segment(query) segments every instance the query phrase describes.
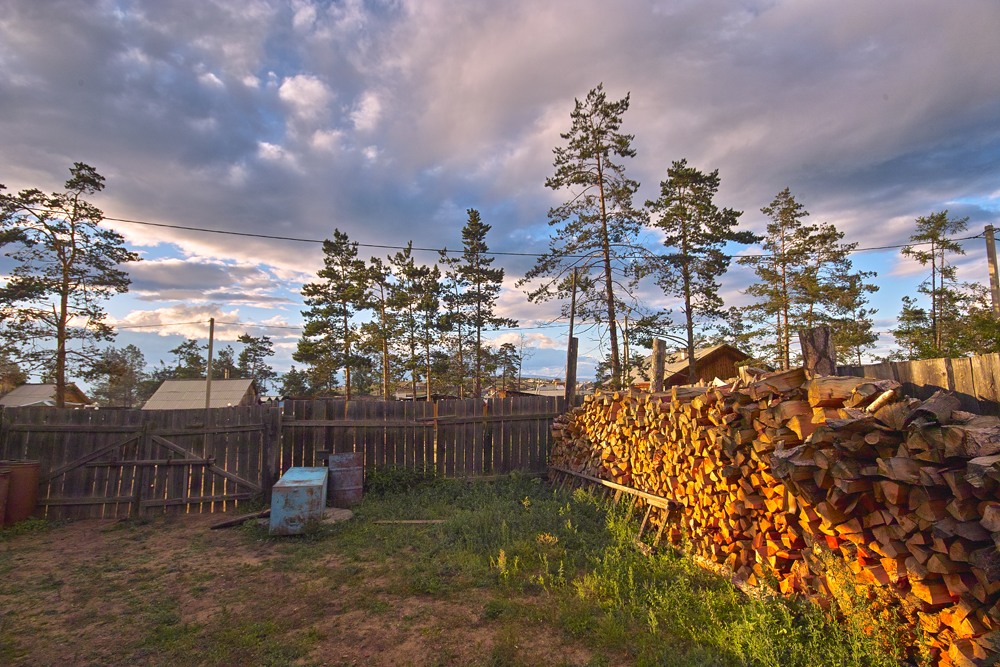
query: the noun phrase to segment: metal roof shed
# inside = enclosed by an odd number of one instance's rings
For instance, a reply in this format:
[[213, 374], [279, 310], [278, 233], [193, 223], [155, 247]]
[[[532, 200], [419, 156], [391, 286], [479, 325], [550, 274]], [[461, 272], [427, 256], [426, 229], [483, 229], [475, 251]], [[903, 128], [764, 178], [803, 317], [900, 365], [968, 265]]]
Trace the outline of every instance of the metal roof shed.
[[[24, 384], [12, 390], [0, 399], [0, 406], [7, 407], [21, 407], [56, 406], [56, 384]], [[65, 402], [66, 407], [77, 408], [92, 405], [93, 401], [86, 396], [74, 383], [66, 383]]]
[[[205, 408], [206, 382], [203, 378], [189, 380], [165, 380], [144, 405], [142, 410], [169, 410]], [[213, 380], [211, 385], [210, 408], [253, 405], [258, 404], [258, 392], [253, 379], [231, 379], [229, 380]]]

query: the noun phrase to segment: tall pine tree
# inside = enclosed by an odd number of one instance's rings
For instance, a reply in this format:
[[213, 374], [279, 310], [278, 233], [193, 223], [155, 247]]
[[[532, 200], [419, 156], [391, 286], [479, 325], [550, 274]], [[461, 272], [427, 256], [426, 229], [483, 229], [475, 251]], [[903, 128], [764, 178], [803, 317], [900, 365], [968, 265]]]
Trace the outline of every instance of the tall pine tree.
[[401, 367], [410, 374], [411, 394], [414, 401], [417, 396], [417, 386], [420, 379], [423, 362], [421, 352], [421, 309], [422, 291], [425, 287], [430, 270], [427, 266], [417, 264], [412, 255], [412, 240], [405, 248], [388, 258], [388, 263], [393, 279], [391, 284], [387, 304], [391, 316], [398, 326], [398, 335], [390, 342], [399, 352]]
[[394, 368], [390, 342], [399, 334], [399, 325], [391, 303], [393, 288], [391, 269], [381, 259], [372, 257], [368, 262], [365, 298], [365, 307], [374, 313], [374, 318], [362, 324], [360, 331], [361, 337], [360, 344], [367, 353], [378, 358], [381, 378], [381, 390], [384, 401], [390, 399], [392, 384], [398, 373]]
[[6, 284], [0, 291], [1, 321], [5, 340], [17, 349], [17, 360], [32, 368], [52, 368], [56, 387], [56, 405], [64, 408], [67, 373], [72, 367], [83, 368], [101, 356], [96, 342], [112, 340], [114, 333], [106, 323], [102, 302], [115, 294], [127, 292], [130, 280], [122, 266], [140, 259], [138, 254], [125, 249], [123, 236], [102, 226], [103, 213], [83, 198], [103, 191], [105, 179], [91, 166], [77, 161], [71, 169], [64, 191], [46, 194], [37, 189], [24, 190], [15, 195], [0, 194], [0, 241], [14, 241], [13, 248], [5, 254], [15, 262]]
[[350, 242], [347, 234], [335, 228], [333, 239], [324, 241], [324, 267], [318, 272], [319, 282], [304, 285], [302, 292], [308, 310], [304, 311], [305, 323], [303, 333], [293, 357], [296, 361], [308, 364], [317, 372], [317, 376], [329, 378], [328, 388], [335, 386], [335, 373], [339, 370], [343, 372], [346, 398], [350, 399], [352, 391], [351, 375], [353, 367], [365, 362], [354, 350], [358, 337], [358, 327], [351, 319], [365, 306], [366, 284], [369, 277], [365, 263], [358, 259], [358, 244]]
[[956, 266], [948, 260], [948, 254], [965, 255], [959, 243], [948, 237], [967, 229], [968, 218], [953, 219], [949, 217], [948, 211], [944, 210], [916, 219], [916, 232], [910, 236], [911, 244], [902, 249], [901, 254], [916, 260], [922, 267], [930, 264], [931, 274], [919, 286], [918, 291], [928, 296], [931, 302], [929, 314], [931, 324], [932, 344], [934, 349], [933, 356], [938, 356], [944, 348], [944, 332], [948, 315], [948, 305], [957, 301]]
[[612, 384], [619, 385], [625, 381], [621, 359], [618, 315], [626, 301], [632, 304], [638, 279], [636, 255], [645, 251], [636, 242], [643, 223], [642, 213], [634, 209], [632, 199], [640, 184], [625, 175], [624, 159], [635, 157], [632, 135], [621, 133], [622, 118], [629, 105], [629, 95], [618, 101], [608, 100], [602, 84], [590, 91], [584, 101], [577, 99], [571, 115], [571, 130], [561, 136], [567, 144], [554, 149], [554, 174], [546, 180], [546, 186], [554, 190], [569, 190], [568, 202], [549, 210], [549, 224], [554, 230], [547, 249], [518, 284], [526, 285], [541, 277], [548, 280], [528, 291], [529, 301], [538, 302], [570, 296], [571, 282], [567, 279], [578, 266], [584, 268], [576, 287], [587, 286], [578, 296], [577, 307], [580, 317], [607, 326]]
[[657, 282], [666, 295], [681, 298], [686, 337], [689, 383], [698, 381], [695, 366], [695, 331], [698, 323], [717, 318], [723, 303], [719, 295], [719, 279], [728, 269], [731, 257], [722, 251], [728, 242], [748, 244], [761, 240], [754, 233], [735, 230], [741, 213], [730, 208], [719, 209], [714, 201], [720, 182], [717, 169], [707, 174], [687, 165], [687, 160], [674, 161], [667, 173], [667, 180], [661, 182], [661, 196], [656, 200], [645, 203], [654, 225], [664, 233], [663, 245], [674, 251], [663, 256], [657, 263]]
[[468, 286], [465, 294], [464, 305], [468, 313], [468, 321], [474, 336], [474, 396], [482, 396], [482, 385], [484, 346], [482, 335], [484, 330], [517, 326], [516, 320], [496, 315], [495, 311], [504, 276], [504, 269], [492, 266], [495, 257], [490, 256], [486, 236], [492, 227], [482, 221], [479, 212], [475, 209], [468, 209], [468, 221], [462, 230], [463, 247], [462, 262], [458, 272]]
[[851, 321], [847, 328], [845, 313], [856, 312], [867, 302], [867, 295], [878, 288], [865, 281], [874, 276], [873, 272], [855, 271], [849, 256], [857, 244], [842, 242], [843, 234], [830, 224], [808, 225], [802, 222], [809, 214], [786, 187], [761, 211], [770, 218], [763, 241], [764, 255], [739, 258], [739, 263], [753, 267], [760, 281], [746, 288], [746, 293], [758, 299], [756, 307], [746, 312], [760, 327], [756, 332], [765, 342], [766, 358], [784, 369], [791, 367], [791, 342], [796, 331], [822, 325], [832, 326], [834, 340], [856, 341], [871, 334], [869, 318], [867, 329], [863, 320]]

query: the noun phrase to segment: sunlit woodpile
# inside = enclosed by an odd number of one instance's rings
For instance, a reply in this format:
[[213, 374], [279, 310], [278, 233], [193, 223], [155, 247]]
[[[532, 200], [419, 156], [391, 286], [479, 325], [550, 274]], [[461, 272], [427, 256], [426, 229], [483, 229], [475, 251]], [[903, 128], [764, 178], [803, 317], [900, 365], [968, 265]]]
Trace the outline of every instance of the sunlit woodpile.
[[699, 555], [749, 585], [773, 585], [784, 594], [806, 594], [821, 602], [837, 597], [844, 572], [876, 602], [928, 639], [932, 657], [939, 665], [985, 664], [1000, 652], [1000, 419], [959, 411], [957, 398], [940, 392], [925, 402], [905, 397], [896, 382], [852, 377], [820, 377], [809, 381], [800, 369], [712, 388], [684, 387], [657, 394], [635, 392], [603, 393], [588, 397], [582, 406], [555, 420], [551, 465], [618, 483], [666, 498], [675, 509], [655, 517], [674, 544], [687, 543]]

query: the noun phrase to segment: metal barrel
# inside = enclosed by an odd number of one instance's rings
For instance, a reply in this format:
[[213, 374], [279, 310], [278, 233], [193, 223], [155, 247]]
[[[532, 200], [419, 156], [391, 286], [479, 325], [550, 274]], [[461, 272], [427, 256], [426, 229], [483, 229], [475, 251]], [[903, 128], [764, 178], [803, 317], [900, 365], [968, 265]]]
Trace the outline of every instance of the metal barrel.
[[36, 460], [8, 460], [4, 465], [10, 468], [4, 522], [6, 527], [28, 518], [35, 512], [37, 503], [40, 474], [40, 462]]
[[329, 463], [328, 501], [331, 506], [341, 508], [348, 508], [360, 502], [363, 495], [364, 463], [364, 455], [362, 451], [338, 454], [331, 454], [328, 459]]

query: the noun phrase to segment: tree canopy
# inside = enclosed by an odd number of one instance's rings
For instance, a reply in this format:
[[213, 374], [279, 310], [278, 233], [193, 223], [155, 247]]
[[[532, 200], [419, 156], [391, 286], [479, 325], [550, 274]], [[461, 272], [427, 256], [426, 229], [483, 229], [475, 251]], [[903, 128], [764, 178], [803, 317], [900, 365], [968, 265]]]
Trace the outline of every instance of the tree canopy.
[[735, 230], [742, 212], [727, 208], [720, 209], [714, 201], [720, 182], [717, 169], [706, 174], [680, 160], [674, 162], [667, 172], [667, 180], [660, 182], [661, 193], [659, 199], [645, 203], [652, 222], [663, 234], [663, 245], [670, 251], [656, 262], [657, 282], [666, 295], [681, 299], [689, 364], [689, 382], [697, 381], [695, 366], [695, 336], [697, 324], [717, 318], [724, 302], [719, 295], [719, 279], [728, 269], [731, 257], [722, 251], [727, 243], [752, 244], [760, 239], [752, 232]]
[[762, 211], [769, 219], [762, 245], [764, 254], [740, 258], [739, 263], [752, 267], [759, 280], [746, 289], [746, 293], [757, 298], [755, 308], [747, 309], [747, 317], [756, 327], [752, 335], [763, 340], [766, 360], [784, 369], [791, 368], [793, 333], [825, 324], [832, 328], [835, 341], [843, 341], [838, 347], [863, 345], [865, 340], [871, 340], [871, 320], [856, 317], [860, 311], [869, 314], [864, 308], [869, 294], [878, 288], [868, 281], [875, 272], [855, 271], [849, 257], [858, 244], [842, 242], [844, 234], [828, 223], [813, 225], [802, 222], [809, 214], [786, 187]]
[[6, 284], [0, 291], [1, 324], [5, 341], [18, 360], [30, 369], [50, 368], [55, 380], [57, 406], [64, 406], [67, 368], [83, 368], [100, 357], [98, 342], [111, 340], [115, 333], [105, 322], [106, 314], [101, 303], [113, 295], [128, 291], [130, 280], [122, 265], [139, 260], [138, 254], [125, 249], [123, 237], [115, 231], [101, 226], [103, 212], [84, 198], [103, 191], [105, 179], [91, 166], [77, 161], [71, 169], [63, 191], [47, 194], [38, 189], [25, 189], [14, 195], [0, 193], [0, 230], [11, 248], [4, 254], [15, 263]]
[[[589, 319], [607, 327], [612, 382], [618, 386], [625, 382], [620, 348], [618, 314], [626, 302], [633, 303], [639, 272], [638, 258], [647, 252], [637, 240], [644, 221], [644, 215], [634, 208], [632, 199], [640, 184], [626, 176], [624, 159], [635, 157], [634, 136], [621, 131], [623, 116], [629, 107], [629, 94], [619, 100], [608, 100], [602, 84], [591, 90], [583, 101], [577, 99], [571, 115], [571, 129], [560, 137], [567, 143], [554, 149], [554, 174], [544, 182], [549, 189], [568, 191], [569, 200], [549, 210], [549, 224], [554, 230], [547, 249], [518, 284], [523, 286], [543, 277], [542, 284], [532, 286], [527, 293], [530, 301], [539, 302], [555, 298], [569, 298], [571, 289], [581, 288], [577, 306], [581, 319]], [[580, 268], [582, 278], [573, 285], [570, 280], [574, 268]]]

